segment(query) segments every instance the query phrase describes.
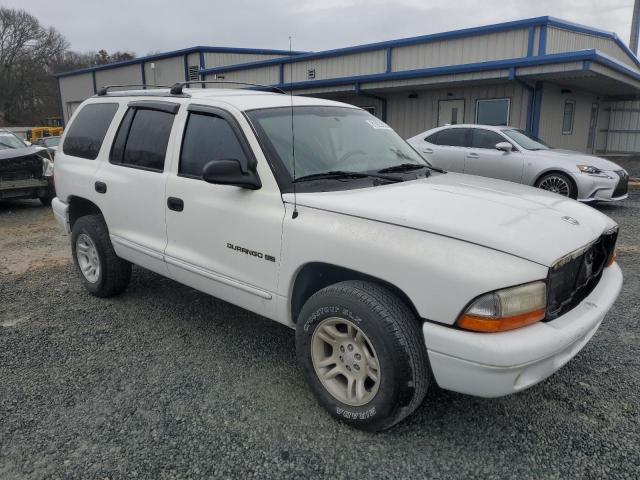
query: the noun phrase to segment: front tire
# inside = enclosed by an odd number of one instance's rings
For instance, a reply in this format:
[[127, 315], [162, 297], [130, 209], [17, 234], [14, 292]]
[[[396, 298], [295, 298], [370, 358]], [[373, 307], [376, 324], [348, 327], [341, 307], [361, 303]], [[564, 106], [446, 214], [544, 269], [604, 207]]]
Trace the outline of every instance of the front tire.
[[575, 184], [568, 175], [558, 172], [553, 172], [544, 175], [538, 179], [535, 185], [538, 188], [545, 190], [573, 199], [577, 199], [577, 190]]
[[131, 272], [131, 264], [117, 256], [110, 241], [107, 225], [101, 215], [89, 215], [79, 218], [74, 224], [71, 238], [73, 259], [77, 269], [83, 281], [85, 288], [93, 295], [99, 297], [109, 297], [117, 295], [124, 291], [130, 282]]
[[298, 360], [306, 380], [322, 405], [335, 417], [356, 428], [371, 431], [384, 430], [399, 422], [412, 413], [422, 403], [429, 384], [428, 359], [419, 321], [406, 304], [386, 288], [370, 282], [360, 281], [345, 281], [327, 287], [314, 294], [305, 304], [298, 319], [296, 333], [296, 347]]

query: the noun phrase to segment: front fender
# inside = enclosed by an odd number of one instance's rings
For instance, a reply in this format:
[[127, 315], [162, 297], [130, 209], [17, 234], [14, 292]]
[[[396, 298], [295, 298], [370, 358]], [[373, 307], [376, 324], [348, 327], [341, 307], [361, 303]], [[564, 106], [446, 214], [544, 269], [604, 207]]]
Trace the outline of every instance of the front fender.
[[547, 267], [521, 258], [479, 245], [432, 233], [352, 216], [302, 206], [298, 206], [299, 217], [292, 219], [292, 205], [286, 205], [287, 212], [283, 228], [283, 246], [278, 295], [290, 299], [297, 272], [308, 262], [321, 262], [336, 265], [379, 278], [401, 290], [413, 303], [420, 317], [446, 324], [453, 324], [462, 310], [473, 298], [489, 291], [547, 278]]

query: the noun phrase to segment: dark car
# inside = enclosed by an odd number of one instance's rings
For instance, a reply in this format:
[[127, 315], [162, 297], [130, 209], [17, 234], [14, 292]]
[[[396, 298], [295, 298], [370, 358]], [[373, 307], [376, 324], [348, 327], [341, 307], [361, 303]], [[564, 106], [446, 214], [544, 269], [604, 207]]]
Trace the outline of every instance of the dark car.
[[53, 165], [47, 150], [40, 147], [28, 146], [14, 134], [5, 130], [0, 130], [0, 200], [9, 199], [33, 199], [38, 198], [45, 205], [49, 205], [55, 194], [53, 175]]

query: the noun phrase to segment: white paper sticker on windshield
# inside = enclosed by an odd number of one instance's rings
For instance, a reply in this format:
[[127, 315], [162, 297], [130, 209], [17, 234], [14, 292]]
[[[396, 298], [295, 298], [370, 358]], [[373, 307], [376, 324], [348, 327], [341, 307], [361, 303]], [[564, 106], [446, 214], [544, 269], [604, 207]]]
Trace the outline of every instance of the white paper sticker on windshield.
[[376, 129], [392, 129], [388, 125], [380, 120], [376, 119], [369, 119], [365, 121], [373, 128]]

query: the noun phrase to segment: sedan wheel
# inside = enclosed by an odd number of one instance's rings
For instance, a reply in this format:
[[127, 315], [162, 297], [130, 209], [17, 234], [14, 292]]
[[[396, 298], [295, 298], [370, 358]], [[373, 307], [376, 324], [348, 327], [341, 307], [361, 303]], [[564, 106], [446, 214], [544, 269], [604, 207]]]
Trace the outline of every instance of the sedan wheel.
[[573, 199], [577, 198], [574, 185], [566, 175], [559, 173], [551, 173], [540, 178], [536, 184], [536, 187], [554, 193]]

